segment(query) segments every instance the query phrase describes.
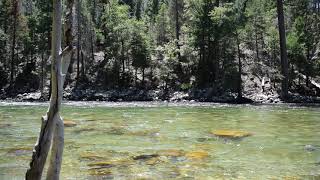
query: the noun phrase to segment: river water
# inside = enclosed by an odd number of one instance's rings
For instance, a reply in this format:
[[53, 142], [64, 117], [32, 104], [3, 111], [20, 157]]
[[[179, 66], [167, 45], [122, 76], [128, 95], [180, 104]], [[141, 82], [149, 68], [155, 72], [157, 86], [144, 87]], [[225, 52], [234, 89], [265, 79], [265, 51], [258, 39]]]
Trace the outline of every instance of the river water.
[[[68, 103], [64, 105], [62, 114], [65, 120], [74, 123], [65, 128], [65, 148], [64, 152], [61, 179], [196, 179], [320, 179], [320, 106], [311, 107], [282, 105], [270, 106], [205, 104], [195, 104], [186, 106], [182, 104], [169, 105], [165, 103], [121, 103], [108, 104], [100, 103]], [[36, 141], [40, 126], [40, 118], [46, 111], [46, 104], [38, 104], [0, 103], [0, 179], [7, 180], [23, 179], [32, 153], [32, 148]], [[251, 136], [240, 138], [217, 137], [211, 133], [217, 130], [249, 132]]]

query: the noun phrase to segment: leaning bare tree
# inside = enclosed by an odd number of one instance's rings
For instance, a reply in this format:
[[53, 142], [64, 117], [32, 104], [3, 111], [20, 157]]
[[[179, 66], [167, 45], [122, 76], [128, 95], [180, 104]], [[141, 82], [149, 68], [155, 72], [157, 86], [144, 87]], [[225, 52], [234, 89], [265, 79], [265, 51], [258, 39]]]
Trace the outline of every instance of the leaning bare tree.
[[60, 111], [63, 93], [63, 86], [65, 78], [74, 48], [73, 43], [73, 31], [74, 9], [74, 0], [67, 0], [67, 11], [64, 31], [65, 47], [63, 51], [61, 51], [62, 27], [62, 0], [53, 0], [53, 13], [52, 36], [51, 63], [51, 96], [49, 108], [47, 114], [42, 119], [42, 123], [39, 137], [35, 146], [29, 168], [26, 173], [26, 180], [40, 180], [42, 176], [43, 171], [51, 146], [51, 157], [47, 175], [47, 180], [58, 180], [60, 172], [61, 166], [64, 143], [64, 127], [62, 119], [60, 116]]

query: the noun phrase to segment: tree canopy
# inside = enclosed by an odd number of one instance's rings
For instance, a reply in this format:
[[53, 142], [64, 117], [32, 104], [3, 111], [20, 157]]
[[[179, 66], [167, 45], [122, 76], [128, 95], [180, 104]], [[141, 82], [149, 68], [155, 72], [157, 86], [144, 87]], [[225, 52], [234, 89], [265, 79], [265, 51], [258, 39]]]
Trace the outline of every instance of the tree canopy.
[[[77, 0], [76, 34], [77, 52], [73, 57], [65, 85], [71, 88], [73, 93], [83, 89], [99, 90], [132, 88], [145, 89], [156, 89], [174, 91], [189, 91], [197, 89], [211, 89], [213, 95], [220, 95], [226, 92], [235, 93], [242, 89], [247, 93], [248, 80], [258, 78], [261, 82], [264, 77], [271, 79], [273, 90], [280, 92], [283, 75], [281, 71], [281, 58], [278, 27], [277, 3], [271, 0], [120, 0]], [[48, 94], [50, 76], [48, 72], [51, 38], [52, 4], [41, 0], [0, 0], [0, 72], [2, 93], [6, 93], [6, 97], [10, 95], [15, 96], [20, 93], [41, 91], [45, 98]], [[320, 44], [319, 25], [320, 9], [318, 0], [288, 0], [283, 3], [284, 20], [288, 58], [288, 74], [289, 92], [294, 93], [301, 93], [309, 95], [316, 95], [312, 90], [311, 79], [318, 80], [320, 67], [319, 58]], [[31, 87], [29, 82], [33, 79], [38, 79], [36, 85]], [[30, 68], [30, 73], [25, 76], [26, 68]], [[306, 78], [302, 81], [299, 75], [304, 74]]]

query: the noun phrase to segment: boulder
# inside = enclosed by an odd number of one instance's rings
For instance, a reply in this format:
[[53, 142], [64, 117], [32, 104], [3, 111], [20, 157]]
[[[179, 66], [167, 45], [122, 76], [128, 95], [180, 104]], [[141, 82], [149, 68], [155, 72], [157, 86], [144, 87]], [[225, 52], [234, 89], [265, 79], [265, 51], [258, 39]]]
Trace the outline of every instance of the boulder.
[[207, 158], [209, 156], [208, 152], [201, 150], [197, 151], [194, 151], [186, 153], [186, 155], [185, 155], [188, 159], [199, 160]]
[[36, 101], [43, 100], [43, 96], [42, 96], [41, 92], [37, 91], [38, 92], [25, 93], [19, 94], [16, 96], [17, 100], [22, 101]]
[[112, 174], [113, 173], [109, 170], [105, 169], [99, 169], [91, 168], [93, 169], [89, 169], [89, 174], [92, 176], [111, 176]]
[[158, 151], [158, 153], [160, 156], [173, 157], [177, 157], [184, 156], [185, 154], [185, 152], [181, 150], [170, 149], [168, 150], [162, 150]]
[[161, 162], [161, 159], [157, 157], [156, 158], [152, 158], [146, 161], [146, 164], [152, 166], [157, 164]]
[[236, 130], [215, 130], [210, 133], [218, 137], [229, 138], [240, 138], [247, 137], [252, 135], [253, 134], [248, 132]]
[[85, 153], [81, 153], [80, 156], [81, 159], [92, 160], [100, 160], [105, 158], [97, 154], [90, 152], [83, 152]]
[[115, 165], [115, 164], [109, 161], [102, 161], [104, 162], [99, 162], [89, 163], [88, 166], [91, 167], [96, 167], [96, 169], [108, 168], [116, 166]]
[[66, 120], [63, 122], [65, 127], [73, 127], [77, 126], [77, 123], [73, 121]]
[[305, 145], [304, 149], [307, 151], [311, 152], [312, 151], [316, 151], [317, 149], [315, 146], [311, 145]]
[[129, 159], [122, 159], [118, 160], [102, 161], [90, 163], [88, 165], [89, 167], [93, 167], [95, 169], [102, 169], [111, 168], [117, 166], [128, 166], [133, 164], [133, 161]]
[[134, 155], [133, 160], [147, 160], [153, 158], [159, 157], [159, 155], [157, 154], [152, 154], [148, 155], [143, 155], [135, 156]]

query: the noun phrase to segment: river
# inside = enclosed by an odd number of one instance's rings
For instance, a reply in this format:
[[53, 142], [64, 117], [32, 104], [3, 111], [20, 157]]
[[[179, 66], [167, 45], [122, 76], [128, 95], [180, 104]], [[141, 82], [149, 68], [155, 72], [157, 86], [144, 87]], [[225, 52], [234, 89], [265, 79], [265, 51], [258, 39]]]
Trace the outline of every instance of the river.
[[[65, 148], [64, 152], [61, 179], [164, 179], [320, 179], [320, 106], [274, 105], [236, 105], [201, 103], [182, 104], [152, 103], [112, 103], [70, 102], [64, 104], [62, 115], [70, 127], [65, 127]], [[16, 103], [0, 102], [0, 179], [8, 180], [23, 179], [32, 153], [32, 148], [36, 141], [40, 126], [40, 118], [46, 111], [48, 103]], [[213, 134], [222, 130], [226, 132], [246, 132], [249, 136], [232, 138]]]

